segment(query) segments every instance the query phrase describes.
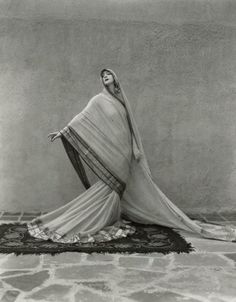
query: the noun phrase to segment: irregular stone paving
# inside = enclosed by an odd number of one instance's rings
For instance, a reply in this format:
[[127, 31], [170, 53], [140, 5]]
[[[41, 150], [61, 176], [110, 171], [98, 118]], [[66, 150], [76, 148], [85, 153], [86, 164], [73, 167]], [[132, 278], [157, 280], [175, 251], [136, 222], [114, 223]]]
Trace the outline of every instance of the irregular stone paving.
[[[190, 238], [183, 232], [182, 234], [197, 250], [189, 254], [179, 254], [173, 253], [166, 255], [156, 253], [148, 254], [103, 254], [65, 253], [54, 256], [46, 255], [25, 255], [17, 256], [0, 254], [0, 302], [45, 302], [49, 301], [64, 302], [169, 302], [236, 302], [236, 243], [229, 243], [221, 241], [195, 238]], [[227, 213], [217, 213], [199, 214], [192, 217], [206, 222], [224, 223], [228, 222], [236, 224], [236, 213], [233, 209]], [[0, 212], [0, 223], [21, 221], [22, 222], [28, 221], [41, 214], [40, 212]]]
[[[0, 254], [0, 302], [19, 302], [23, 301], [30, 302], [36, 301], [77, 302], [166, 302], [215, 302], [236, 301], [236, 244], [234, 252], [217, 252], [217, 243], [214, 240], [215, 252], [200, 251], [184, 254], [171, 253], [166, 256], [158, 253], [146, 254], [95, 254], [90, 255], [83, 253], [69, 252], [53, 256], [49, 255], [24, 255], [16, 256], [12, 254], [8, 255]], [[233, 246], [229, 242], [225, 245]], [[221, 247], [221, 241], [218, 246]]]

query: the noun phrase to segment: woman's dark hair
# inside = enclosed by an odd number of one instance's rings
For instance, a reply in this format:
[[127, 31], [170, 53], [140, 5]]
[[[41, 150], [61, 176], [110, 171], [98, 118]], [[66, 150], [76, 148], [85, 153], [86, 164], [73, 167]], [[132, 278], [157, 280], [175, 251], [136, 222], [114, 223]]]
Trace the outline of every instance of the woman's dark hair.
[[121, 91], [120, 86], [116, 78], [112, 72], [108, 69], [102, 69], [102, 71], [100, 73], [101, 78], [103, 78], [103, 75], [105, 71], [109, 73], [113, 76], [114, 82], [114, 87], [115, 93], [119, 93]]

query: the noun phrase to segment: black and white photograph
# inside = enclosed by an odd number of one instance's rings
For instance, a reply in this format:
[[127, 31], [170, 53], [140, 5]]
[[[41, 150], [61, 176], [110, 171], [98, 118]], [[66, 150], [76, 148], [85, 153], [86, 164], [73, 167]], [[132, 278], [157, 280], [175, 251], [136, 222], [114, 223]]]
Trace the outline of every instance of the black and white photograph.
[[236, 302], [236, 60], [236, 0], [0, 0], [0, 302]]

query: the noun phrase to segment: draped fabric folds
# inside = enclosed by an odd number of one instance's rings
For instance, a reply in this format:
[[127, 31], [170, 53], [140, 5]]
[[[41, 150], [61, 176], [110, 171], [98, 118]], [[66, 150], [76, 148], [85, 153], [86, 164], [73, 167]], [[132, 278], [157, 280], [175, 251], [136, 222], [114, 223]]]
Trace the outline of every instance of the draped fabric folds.
[[[43, 239], [49, 239], [61, 242], [78, 242], [85, 243], [91, 241], [105, 241], [123, 237], [135, 233], [135, 228], [129, 225], [129, 221], [121, 219], [121, 214], [135, 222], [146, 224], [157, 224], [197, 234], [203, 237], [231, 241], [236, 240], [236, 227], [229, 225], [223, 226], [203, 223], [196, 220], [192, 220], [170, 201], [153, 180], [136, 122], [133, 115], [130, 104], [114, 72], [108, 69], [112, 74], [120, 90], [115, 95], [105, 85], [103, 91], [92, 98], [82, 112], [77, 115], [60, 131], [63, 145], [72, 164], [86, 189], [83, 193], [67, 204], [28, 223], [28, 229], [32, 236]], [[85, 173], [84, 163], [98, 176], [99, 180], [92, 187]]]
[[[79, 242], [83, 243], [97, 241], [105, 241], [114, 239], [124, 237], [135, 232], [135, 228], [129, 225], [129, 222], [121, 219], [121, 199], [124, 193], [129, 175], [132, 158], [132, 137], [125, 107], [122, 103], [113, 98], [109, 93], [104, 90], [92, 98], [82, 112], [75, 116], [61, 131], [61, 139], [70, 160], [82, 182], [87, 190], [69, 203], [28, 223], [28, 229], [31, 235], [37, 238], [46, 239], [50, 239], [54, 241], [65, 243], [72, 242]], [[91, 186], [85, 172], [84, 163], [98, 176], [99, 181]]]

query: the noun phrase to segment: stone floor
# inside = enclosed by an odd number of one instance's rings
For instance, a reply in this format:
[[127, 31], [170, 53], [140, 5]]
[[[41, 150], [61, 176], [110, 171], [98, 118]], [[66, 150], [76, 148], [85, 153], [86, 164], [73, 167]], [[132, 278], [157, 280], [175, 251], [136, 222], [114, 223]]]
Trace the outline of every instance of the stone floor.
[[[195, 302], [199, 301], [208, 302], [236, 301], [236, 243], [194, 238], [185, 236], [187, 241], [191, 242], [197, 251], [187, 254], [180, 254], [172, 253], [165, 255], [156, 253], [148, 254], [103, 254], [65, 253], [54, 256], [46, 255], [31, 255], [17, 256], [13, 254], [7, 255], [0, 254], [0, 302], [18, 302], [22, 301], [31, 302], [35, 301], [80, 302], [130, 302], [134, 301], [155, 302], [173, 302], [178, 301]], [[2, 212], [0, 218], [0, 223], [16, 221], [28, 221], [41, 213], [14, 213]], [[201, 219], [205, 221], [213, 221], [220, 223], [227, 221], [236, 224], [236, 215], [232, 213], [226, 215], [219, 214], [201, 215]]]

